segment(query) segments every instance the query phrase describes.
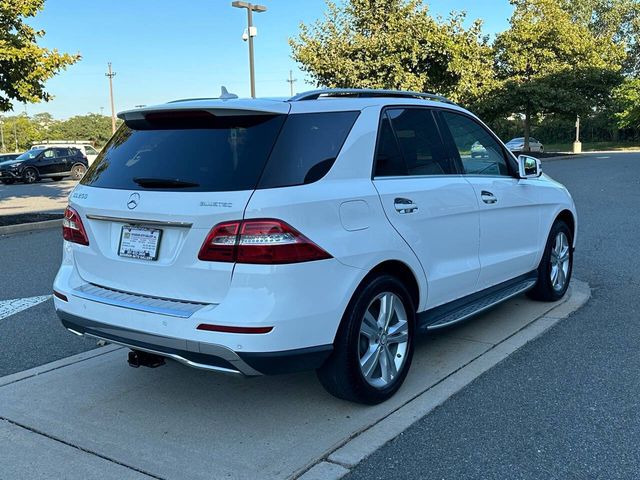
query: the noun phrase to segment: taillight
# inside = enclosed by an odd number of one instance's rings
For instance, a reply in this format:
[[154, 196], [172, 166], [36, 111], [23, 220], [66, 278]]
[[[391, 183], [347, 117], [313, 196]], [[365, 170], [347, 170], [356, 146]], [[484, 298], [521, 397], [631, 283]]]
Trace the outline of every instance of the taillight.
[[332, 258], [328, 253], [285, 222], [271, 219], [257, 219], [253, 220], [227, 222], [216, 225], [207, 236], [198, 256], [200, 260], [209, 261], [232, 262], [254, 264], [283, 264], [304, 262]]
[[89, 243], [88, 237], [79, 214], [71, 207], [67, 207], [64, 214], [63, 223], [63, 238], [67, 241], [87, 246]]

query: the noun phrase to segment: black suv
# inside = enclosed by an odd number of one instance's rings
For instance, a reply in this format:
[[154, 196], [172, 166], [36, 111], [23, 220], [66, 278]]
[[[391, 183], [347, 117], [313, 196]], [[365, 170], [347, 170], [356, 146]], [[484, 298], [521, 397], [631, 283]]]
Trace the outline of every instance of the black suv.
[[17, 181], [22, 181], [26, 183], [34, 183], [43, 178], [50, 178], [57, 181], [69, 176], [76, 180], [81, 180], [88, 167], [88, 160], [79, 149], [63, 147], [52, 147], [50, 148], [34, 148], [20, 155], [13, 160], [5, 161], [0, 163], [0, 181], [5, 184], [11, 184]]

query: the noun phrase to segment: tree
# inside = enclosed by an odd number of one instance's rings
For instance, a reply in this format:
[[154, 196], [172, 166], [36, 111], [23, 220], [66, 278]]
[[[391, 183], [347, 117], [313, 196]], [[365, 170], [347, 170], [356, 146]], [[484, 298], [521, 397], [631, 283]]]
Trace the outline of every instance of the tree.
[[625, 63], [625, 72], [630, 75], [640, 76], [640, 0], [560, 0], [561, 7], [571, 15], [573, 21], [585, 26], [589, 29], [596, 38], [611, 38], [618, 44], [624, 45], [627, 56]]
[[445, 21], [431, 17], [422, 0], [348, 0], [339, 6], [334, 2], [327, 0], [327, 11], [323, 19], [310, 26], [301, 23], [299, 37], [290, 39], [294, 58], [318, 85], [337, 88], [377, 88], [428, 91], [444, 94], [457, 101], [468, 101], [477, 97], [492, 86], [493, 78], [491, 52], [487, 37], [482, 35], [480, 21], [474, 22], [468, 29], [464, 29], [465, 14], [453, 14]]
[[58, 121], [50, 129], [47, 133], [48, 139], [53, 140], [88, 140], [92, 142], [96, 145], [103, 145], [108, 141], [112, 134], [111, 129], [111, 118], [100, 114], [90, 113], [90, 114], [72, 117], [64, 121]]
[[484, 101], [484, 110], [492, 112], [494, 116], [517, 113], [524, 116], [525, 150], [529, 150], [529, 139], [532, 117], [549, 113], [567, 115], [586, 114], [602, 105], [609, 98], [611, 90], [622, 81], [621, 70], [625, 55], [624, 46], [615, 42], [612, 35], [596, 37], [586, 26], [578, 22], [554, 0], [510, 0], [515, 8], [508, 30], [498, 35], [495, 42], [496, 70], [500, 84]]
[[37, 40], [44, 36], [45, 31], [37, 31], [25, 23], [25, 19], [35, 16], [43, 8], [44, 0], [0, 0], [0, 111], [12, 110], [12, 100], [32, 103], [51, 100], [51, 95], [45, 91], [45, 82], [68, 66], [73, 64], [80, 59], [80, 55], [72, 55], [48, 49], [38, 46]]
[[613, 96], [617, 111], [616, 116], [619, 128], [640, 128], [640, 78], [628, 79], [618, 88], [614, 92]]

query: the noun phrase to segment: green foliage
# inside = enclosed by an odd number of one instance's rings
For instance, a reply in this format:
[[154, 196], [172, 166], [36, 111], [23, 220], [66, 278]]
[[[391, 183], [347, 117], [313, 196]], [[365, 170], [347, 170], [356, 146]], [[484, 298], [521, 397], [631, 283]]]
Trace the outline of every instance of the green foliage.
[[467, 30], [464, 26], [465, 14], [453, 14], [445, 21], [431, 17], [422, 0], [349, 0], [340, 5], [328, 0], [325, 18], [309, 26], [301, 23], [299, 37], [290, 40], [294, 58], [318, 85], [341, 88], [379, 88], [438, 92], [459, 101], [474, 99], [492, 86], [491, 50], [486, 37], [482, 35], [481, 22], [476, 20]]
[[620, 128], [640, 128], [640, 78], [628, 79], [619, 87], [614, 92], [614, 97], [615, 107], [617, 111], [615, 115]]
[[[6, 150], [11, 151], [16, 150], [16, 137], [18, 146], [17, 151], [23, 151], [29, 149], [34, 143], [46, 140], [89, 140], [98, 148], [102, 147], [111, 137], [111, 117], [90, 113], [86, 115], [75, 116], [65, 120], [56, 120], [48, 113], [40, 113], [29, 117], [23, 114], [17, 116], [5, 117], [1, 120]], [[118, 119], [118, 124], [122, 122]]]
[[596, 38], [612, 38], [615, 42], [624, 46], [627, 57], [624, 64], [626, 74], [640, 76], [640, 0], [560, 0], [561, 7], [571, 15], [573, 21], [585, 26], [593, 33]]
[[45, 91], [44, 85], [46, 81], [68, 66], [80, 60], [80, 55], [72, 55], [48, 49], [38, 46], [37, 40], [43, 37], [45, 32], [35, 30], [23, 21], [27, 18], [33, 17], [43, 8], [44, 0], [0, 0], [0, 111], [12, 110], [12, 100], [33, 103], [50, 100], [51, 96]]

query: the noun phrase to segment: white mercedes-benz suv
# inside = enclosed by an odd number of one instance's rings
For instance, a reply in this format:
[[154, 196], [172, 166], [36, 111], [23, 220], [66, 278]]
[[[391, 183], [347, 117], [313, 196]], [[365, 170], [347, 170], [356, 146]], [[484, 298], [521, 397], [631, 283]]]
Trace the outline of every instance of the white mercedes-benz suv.
[[326, 390], [341, 398], [364, 403], [382, 402], [397, 391], [407, 375], [417, 334], [455, 324], [522, 292], [542, 301], [555, 301], [566, 293], [571, 276], [577, 223], [574, 203], [566, 188], [542, 173], [538, 159], [514, 156], [477, 117], [444, 98], [424, 93], [370, 90], [316, 90], [284, 100], [222, 98], [179, 101], [122, 112], [123, 123], [70, 196], [63, 224], [64, 256], [54, 284], [55, 307], [64, 326], [72, 332], [130, 347], [130, 365], [160, 366], [167, 357], [196, 368], [252, 376], [315, 369]]

